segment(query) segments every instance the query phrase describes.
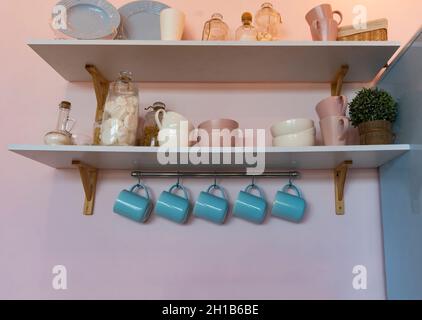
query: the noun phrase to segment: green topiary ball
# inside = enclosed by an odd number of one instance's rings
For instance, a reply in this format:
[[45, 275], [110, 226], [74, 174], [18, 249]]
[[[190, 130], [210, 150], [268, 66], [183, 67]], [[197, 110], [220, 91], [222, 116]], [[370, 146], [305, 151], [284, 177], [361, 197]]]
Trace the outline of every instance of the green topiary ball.
[[397, 104], [393, 97], [386, 91], [378, 88], [372, 89], [363, 88], [352, 101], [349, 105], [349, 113], [353, 126], [357, 127], [360, 124], [366, 122], [380, 120], [385, 120], [393, 123], [397, 117]]

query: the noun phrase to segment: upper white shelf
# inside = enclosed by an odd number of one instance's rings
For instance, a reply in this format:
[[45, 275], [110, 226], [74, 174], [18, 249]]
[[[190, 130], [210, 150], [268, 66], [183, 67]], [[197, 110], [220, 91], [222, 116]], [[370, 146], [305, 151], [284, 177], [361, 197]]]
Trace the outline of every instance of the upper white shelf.
[[[179, 159], [188, 159], [187, 163], [176, 165], [161, 165], [157, 158], [157, 152], [159, 148], [149, 147], [115, 147], [93, 146], [56, 146], [34, 145], [10, 145], [9, 150], [28, 158], [52, 167], [60, 169], [72, 168], [72, 161], [77, 160], [99, 169], [148, 170], [157, 170], [161, 172], [182, 170], [195, 171], [244, 171], [246, 167], [254, 167], [253, 163], [254, 157], [245, 158], [244, 154], [253, 155], [251, 151], [258, 151], [261, 156], [265, 155], [265, 168], [268, 172], [272, 170], [311, 169], [332, 169], [344, 161], [353, 160], [352, 168], [376, 168], [405, 153], [410, 150], [410, 145], [351, 146], [324, 146], [285, 148], [271, 147], [255, 150], [251, 148], [216, 148], [205, 148], [201, 149], [209, 160], [210, 164], [193, 165], [189, 155], [194, 149], [183, 148], [176, 153]], [[224, 165], [222, 155], [231, 155], [231, 161]], [[219, 154], [221, 164], [213, 163], [212, 157]], [[242, 156], [240, 163], [235, 162], [235, 155]]]
[[344, 82], [370, 82], [387, 63], [400, 46], [398, 42], [361, 42], [353, 41], [323, 42], [301, 41], [250, 42], [156, 41], [108, 40], [83, 41], [79, 40], [34, 40], [27, 44], [66, 80], [74, 82], [83, 82], [92, 80], [84, 68], [86, 64], [93, 64], [110, 80], [114, 80], [122, 69], [132, 71], [137, 82], [236, 82], [240, 83], [269, 82], [297, 82], [326, 83], [332, 81], [341, 65], [347, 64], [351, 67]]

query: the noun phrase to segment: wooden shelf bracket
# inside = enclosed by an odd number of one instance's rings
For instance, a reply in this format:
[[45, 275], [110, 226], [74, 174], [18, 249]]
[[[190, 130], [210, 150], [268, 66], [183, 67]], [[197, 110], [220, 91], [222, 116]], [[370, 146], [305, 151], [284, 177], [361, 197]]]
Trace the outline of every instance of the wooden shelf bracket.
[[86, 65], [85, 68], [90, 73], [93, 82], [96, 95], [97, 103], [96, 113], [95, 118], [94, 139], [94, 145], [100, 145], [100, 126], [102, 122], [103, 113], [106, 100], [108, 95], [110, 83], [101, 73], [94, 65]]
[[347, 173], [349, 166], [353, 164], [353, 162], [351, 161], [344, 161], [344, 162], [334, 169], [334, 173], [335, 193], [335, 198], [336, 214], [339, 215], [344, 215], [345, 211], [344, 200], [344, 191], [347, 174]]
[[88, 216], [93, 215], [94, 206], [95, 200], [98, 169], [89, 166], [79, 161], [72, 161], [72, 164], [77, 167], [78, 167], [83, 186], [85, 194], [85, 199], [83, 213]]
[[349, 66], [347, 65], [342, 65], [340, 69], [337, 73], [335, 77], [335, 78], [331, 84], [331, 95], [334, 96], [340, 96], [342, 91], [343, 83], [344, 79], [347, 74], [349, 70]]

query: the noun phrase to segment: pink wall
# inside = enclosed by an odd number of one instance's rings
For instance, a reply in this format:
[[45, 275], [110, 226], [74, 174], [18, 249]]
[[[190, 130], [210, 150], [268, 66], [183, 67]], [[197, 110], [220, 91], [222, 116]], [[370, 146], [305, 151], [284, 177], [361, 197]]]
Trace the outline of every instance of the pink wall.
[[[347, 215], [340, 218], [334, 215], [332, 173], [328, 171], [306, 171], [299, 183], [310, 206], [306, 221], [299, 226], [271, 218], [264, 226], [256, 226], [237, 219], [230, 219], [227, 225], [219, 227], [194, 218], [188, 226], [179, 226], [155, 217], [148, 225], [139, 225], [114, 215], [111, 211], [114, 198], [121, 189], [133, 183], [128, 172], [100, 172], [95, 215], [87, 218], [81, 215], [83, 194], [77, 171], [57, 171], [22, 158], [6, 151], [8, 143], [41, 143], [43, 134], [55, 125], [57, 102], [68, 98], [74, 105], [73, 116], [80, 120], [75, 131], [90, 132], [95, 108], [94, 92], [89, 84], [67, 83], [24, 44], [29, 38], [51, 38], [47, 17], [56, 0], [14, 0], [3, 4], [1, 26], [2, 33], [1, 50], [3, 64], [0, 76], [1, 179], [0, 190], [2, 202], [0, 230], [0, 298], [137, 298], [144, 299], [167, 298], [230, 298], [234, 299], [253, 298], [366, 298], [381, 299], [385, 297], [378, 179], [376, 170], [355, 170], [350, 173], [347, 188]], [[276, 119], [300, 116], [316, 118], [312, 107], [329, 93], [327, 85], [266, 85], [146, 84], [141, 86], [142, 108], [160, 99], [198, 123], [217, 114], [238, 119], [244, 127], [267, 128]], [[350, 24], [353, 4], [368, 5], [369, 18], [387, 17], [390, 21], [390, 38], [406, 42], [419, 26], [422, 2], [411, 0], [365, 0], [353, 1], [339, 0], [330, 2], [345, 13], [345, 22]], [[177, 6], [188, 14], [188, 38], [199, 39], [203, 22], [215, 10], [221, 11], [232, 28], [237, 27], [240, 14], [245, 10], [256, 10], [261, 1], [253, 0], [208, 1], [202, 0], [167, 0], [168, 4]], [[274, 1], [284, 17], [285, 37], [290, 40], [310, 38], [303, 17], [307, 10], [320, 1]], [[51, 285], [53, 265], [66, 265], [68, 272], [68, 291], [54, 291]], [[368, 268], [368, 291], [355, 291], [352, 287], [352, 267], [361, 264]], [[284, 181], [258, 180], [270, 200]], [[243, 180], [221, 181], [228, 190], [232, 201], [239, 189], [248, 182]], [[185, 180], [194, 198], [210, 181]], [[154, 198], [173, 181], [147, 180], [147, 184], [154, 190]], [[111, 1], [118, 7], [128, 1]], [[352, 88], [347, 87], [348, 96], [352, 96]]]

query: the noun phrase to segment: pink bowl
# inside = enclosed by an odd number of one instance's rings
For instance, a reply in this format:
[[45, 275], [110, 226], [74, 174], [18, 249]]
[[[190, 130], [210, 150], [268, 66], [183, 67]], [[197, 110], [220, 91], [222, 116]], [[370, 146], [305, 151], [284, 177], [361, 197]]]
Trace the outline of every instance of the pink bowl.
[[[219, 147], [234, 147], [236, 144], [236, 134], [235, 130], [239, 129], [239, 123], [234, 120], [228, 119], [217, 119], [215, 120], [211, 120], [201, 123], [198, 127], [199, 131], [198, 133], [199, 145], [202, 147], [210, 147], [217, 146], [217, 142], [213, 142], [212, 136], [213, 130], [224, 130], [226, 131], [221, 133], [220, 142]], [[208, 140], [202, 135], [208, 135]]]

